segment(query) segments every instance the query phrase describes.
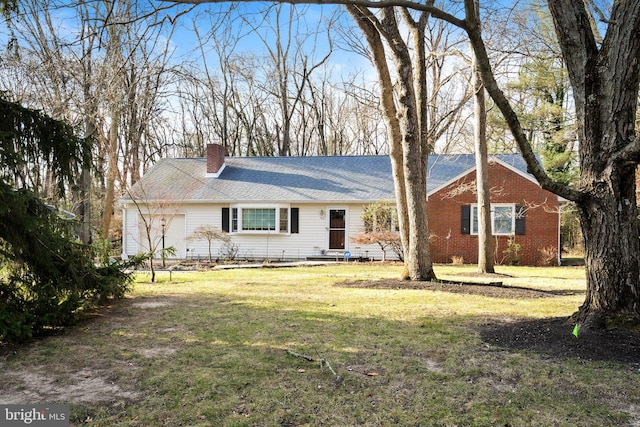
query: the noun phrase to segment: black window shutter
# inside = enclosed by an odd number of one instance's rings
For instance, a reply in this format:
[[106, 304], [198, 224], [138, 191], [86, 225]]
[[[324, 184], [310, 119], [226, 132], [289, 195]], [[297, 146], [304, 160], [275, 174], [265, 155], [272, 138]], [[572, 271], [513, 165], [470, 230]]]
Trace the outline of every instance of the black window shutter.
[[293, 233], [299, 233], [299, 208], [292, 208], [290, 209], [291, 213], [291, 217], [290, 232]]
[[464, 205], [462, 206], [461, 207], [461, 234], [470, 234], [471, 220], [471, 206], [469, 205]]
[[230, 232], [230, 209], [227, 207], [223, 207], [222, 210], [222, 230], [228, 232]]
[[525, 233], [525, 207], [523, 206], [516, 206], [515, 212], [516, 216], [515, 221], [515, 234], [518, 235], [524, 235]]

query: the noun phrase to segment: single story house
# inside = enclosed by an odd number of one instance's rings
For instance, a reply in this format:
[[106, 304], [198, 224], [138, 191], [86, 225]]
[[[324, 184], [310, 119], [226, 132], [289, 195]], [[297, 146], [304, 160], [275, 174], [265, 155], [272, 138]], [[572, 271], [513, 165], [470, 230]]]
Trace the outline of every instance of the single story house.
[[[228, 157], [221, 145], [207, 145], [207, 158], [160, 159], [120, 200], [123, 211], [123, 258], [148, 251], [151, 246], [157, 254], [161, 248], [174, 247], [175, 253], [168, 258], [208, 258], [210, 244], [214, 258], [235, 257], [242, 259], [305, 259], [324, 255], [342, 257], [346, 251], [353, 257], [381, 259], [383, 254], [379, 246], [354, 244], [350, 238], [363, 231], [362, 212], [367, 203], [395, 200], [389, 156], [248, 157]], [[552, 255], [558, 263], [560, 248], [558, 197], [542, 189], [526, 171], [526, 166], [519, 155], [491, 156], [489, 171], [497, 261], [512, 262], [515, 256], [520, 264], [533, 265], [545, 262]], [[432, 254], [434, 262], [443, 263], [451, 262], [453, 257], [468, 263], [477, 262], [477, 217], [475, 185], [475, 161], [473, 155], [431, 155], [428, 164], [428, 211]], [[204, 225], [227, 231], [230, 242], [193, 236], [194, 231]]]

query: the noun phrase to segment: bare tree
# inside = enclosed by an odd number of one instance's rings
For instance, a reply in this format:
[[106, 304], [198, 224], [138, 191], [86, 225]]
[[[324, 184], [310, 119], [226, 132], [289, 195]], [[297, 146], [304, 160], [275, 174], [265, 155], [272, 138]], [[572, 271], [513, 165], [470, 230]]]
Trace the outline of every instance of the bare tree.
[[[585, 302], [575, 316], [576, 322], [589, 326], [599, 326], [604, 319], [619, 316], [624, 313], [637, 317], [640, 313], [639, 245], [635, 188], [635, 170], [640, 160], [640, 146], [635, 121], [638, 98], [640, 63], [640, 2], [613, 2], [610, 16], [605, 24], [606, 32], [600, 44], [588, 9], [583, 1], [562, 0], [550, 2], [550, 11], [572, 84], [579, 133], [580, 181], [578, 188], [571, 188], [550, 178], [539, 164], [517, 116], [493, 76], [480, 29], [467, 19], [461, 26], [467, 31], [478, 59], [487, 90], [504, 115], [530, 171], [535, 175], [542, 187], [576, 203], [580, 216], [584, 236], [587, 277], [587, 293]], [[473, 3], [466, 1], [467, 14], [473, 13]], [[618, 58], [635, 58], [631, 61], [619, 62]]]
[[[478, 209], [478, 273], [494, 273], [494, 257], [492, 233], [491, 210], [489, 181], [488, 152], [486, 133], [486, 105], [484, 88], [479, 67], [474, 54], [473, 56], [472, 81], [474, 96], [474, 115], [475, 121], [474, 136], [477, 193]], [[475, 0], [476, 14], [474, 18], [480, 26], [479, 0]]]
[[[231, 155], [280, 155], [284, 153], [297, 155], [322, 154], [346, 154], [362, 149], [363, 140], [351, 131], [351, 122], [372, 120], [371, 115], [359, 117], [352, 107], [356, 102], [349, 92], [345, 92], [336, 81], [329, 59], [332, 51], [331, 29], [336, 16], [332, 13], [325, 18], [311, 24], [305, 21], [304, 11], [289, 10], [284, 7], [270, 8], [260, 15], [263, 19], [251, 20], [251, 15], [236, 7], [226, 10], [222, 7], [194, 20], [194, 30], [199, 41], [197, 51], [202, 58], [203, 68], [195, 64], [182, 67], [178, 74], [180, 91], [181, 107], [185, 113], [184, 126], [186, 139], [198, 146], [213, 140], [224, 145]], [[266, 55], [259, 56], [241, 49], [240, 43], [246, 35], [258, 35], [266, 48]], [[319, 30], [323, 22], [327, 29]], [[203, 21], [209, 23], [204, 31]]]
[[[165, 70], [168, 49], [159, 49], [161, 36], [171, 36], [163, 31], [163, 23], [154, 18], [153, 11], [140, 11], [134, 3], [113, 1], [83, 2], [61, 6], [49, 0], [43, 1], [26, 0], [19, 5], [25, 12], [10, 22], [20, 39], [13, 67], [24, 69], [25, 93], [16, 97], [27, 96], [30, 105], [43, 109], [52, 115], [82, 128], [86, 137], [93, 138], [94, 164], [85, 163], [77, 178], [78, 185], [71, 188], [72, 206], [81, 218], [80, 238], [87, 244], [91, 241], [91, 214], [102, 210], [101, 229], [104, 237], [108, 238], [114, 201], [119, 191], [118, 185], [130, 177], [134, 182], [141, 173], [140, 158], [147, 149], [140, 146], [141, 139], [150, 137], [149, 129], [158, 110], [158, 99], [162, 83], [160, 76]], [[61, 10], [72, 25], [60, 27], [58, 14]], [[149, 13], [146, 23], [139, 15]], [[152, 26], [145, 25], [150, 21], [157, 23]]]
[[[198, 93], [189, 100], [194, 104], [197, 117], [192, 121], [203, 139], [216, 139], [208, 141], [217, 143], [225, 147], [230, 155], [242, 155], [243, 149], [244, 129], [240, 122], [243, 109], [242, 89], [244, 85], [246, 73], [241, 71], [241, 67], [238, 62], [242, 60], [236, 51], [238, 45], [249, 30], [244, 30], [240, 20], [236, 19], [232, 12], [220, 9], [193, 20], [193, 28], [198, 40], [198, 48], [201, 58], [203, 70], [195, 77], [194, 88]], [[199, 26], [204, 18], [210, 23], [206, 32], [201, 32]]]
[[375, 155], [386, 154], [389, 152], [389, 146], [384, 125], [384, 119], [379, 107], [380, 101], [379, 93], [375, 89], [378, 87], [373, 82], [369, 82], [360, 76], [352, 76], [351, 80], [347, 81], [343, 83], [343, 91], [347, 93], [350, 101], [349, 109], [350, 113], [349, 119], [346, 124], [347, 129], [355, 141], [354, 154], [371, 154]]
[[120, 83], [123, 71], [120, 65], [124, 60], [123, 56], [122, 35], [124, 28], [115, 24], [110, 20], [128, 17], [129, 11], [125, 5], [124, 10], [118, 11], [115, 4], [107, 0], [106, 5], [107, 9], [104, 18], [108, 35], [107, 47], [105, 53], [109, 73], [107, 83], [109, 90], [105, 91], [109, 115], [106, 135], [103, 139], [107, 163], [105, 178], [105, 191], [101, 231], [102, 236], [107, 238], [110, 230], [115, 196], [115, 184], [118, 173], [118, 148], [121, 110], [123, 106], [121, 100], [123, 96]]
[[[85, 138], [95, 137], [97, 129], [96, 124], [98, 88], [96, 82], [100, 80], [101, 67], [95, 63], [94, 51], [98, 42], [96, 23], [87, 19], [91, 9], [90, 5], [78, 5], [78, 18], [81, 22], [79, 41], [69, 40], [60, 33], [54, 17], [48, 11], [51, 7], [50, 1], [38, 2], [25, 1], [20, 4], [23, 13], [8, 22], [10, 29], [20, 39], [15, 41], [13, 55], [4, 57], [2, 63], [2, 75], [9, 78], [3, 82], [4, 89], [10, 91], [14, 97], [27, 105], [42, 109], [52, 116], [82, 128]], [[79, 232], [80, 239], [85, 243], [90, 243], [92, 238], [91, 225], [91, 179], [90, 170], [92, 166], [87, 158], [80, 172], [78, 171], [77, 182], [80, 184], [69, 189], [73, 199], [68, 201], [82, 223]], [[10, 77], [15, 72], [19, 73], [19, 77]], [[50, 199], [49, 203], [58, 203]]]
[[[154, 149], [152, 142], [147, 140], [146, 149], [141, 143], [144, 138], [150, 139], [153, 135], [147, 130], [152, 127], [158, 105], [163, 82], [162, 76], [167, 73], [170, 54], [169, 44], [164, 37], [172, 34], [163, 34], [161, 25], [150, 30], [138, 20], [139, 11], [132, 2], [104, 1], [106, 9], [101, 19], [107, 30], [102, 33], [107, 36], [105, 53], [108, 81], [108, 87], [105, 91], [108, 114], [108, 129], [104, 138], [107, 163], [105, 173], [105, 189], [102, 225], [102, 234], [105, 239], [109, 237], [116, 193], [120, 192], [116, 185], [126, 186], [128, 175], [133, 184], [140, 178], [143, 151], [150, 151]], [[161, 153], [163, 147], [158, 147]]]
[[401, 261], [404, 260], [404, 255], [400, 235], [395, 228], [397, 221], [397, 217], [395, 214], [395, 204], [387, 201], [380, 201], [365, 206], [361, 218], [364, 225], [364, 231], [351, 238], [352, 242], [358, 244], [378, 244], [383, 253], [383, 257], [382, 262], [386, 261], [387, 251], [390, 250], [394, 252]]
[[327, 36], [328, 47], [326, 52], [317, 52], [317, 37], [320, 32], [320, 21], [315, 28], [301, 32], [296, 31], [305, 13], [296, 7], [279, 4], [272, 7], [273, 13], [266, 14], [273, 20], [269, 26], [265, 26], [263, 18], [259, 20], [260, 28], [256, 22], [246, 21], [253, 28], [254, 32], [262, 41], [267, 51], [267, 55], [264, 59], [263, 71], [265, 76], [264, 87], [276, 101], [277, 112], [274, 117], [278, 140], [278, 155], [283, 156], [291, 155], [292, 141], [291, 143], [293, 119], [301, 104], [311, 77], [329, 58], [332, 52], [330, 35], [331, 17], [327, 28], [324, 32]]
[[215, 241], [219, 241], [227, 244], [231, 242], [230, 238], [226, 232], [216, 227], [209, 225], [203, 225], [196, 228], [191, 234], [188, 239], [193, 241], [194, 240], [206, 240], [208, 245], [208, 252], [209, 262], [213, 262], [212, 251], [212, 245]]
[[148, 196], [145, 186], [139, 182], [133, 189], [127, 189], [126, 194], [135, 207], [138, 218], [138, 232], [133, 237], [136, 242], [139, 246], [139, 252], [144, 254], [149, 260], [149, 265], [151, 273], [151, 282], [155, 282], [156, 269], [155, 260], [159, 256], [162, 261], [162, 267], [165, 268], [165, 261], [168, 256], [176, 255], [176, 248], [172, 246], [167, 246], [165, 241], [166, 233], [182, 205], [182, 201], [168, 200], [168, 198], [160, 199], [153, 199]]
[[[444, 84], [440, 77], [442, 63], [433, 58], [432, 67], [426, 68], [427, 58], [424, 40], [427, 26], [432, 16], [427, 12], [420, 12], [415, 19], [407, 9], [381, 8], [379, 17], [366, 8], [349, 4], [345, 7], [365, 34], [381, 87], [381, 103], [387, 127], [397, 203], [400, 229], [405, 255], [406, 277], [415, 280], [429, 280], [435, 278], [429, 252], [426, 207], [426, 170], [428, 156], [437, 141], [469, 97], [465, 96], [443, 116], [437, 115], [436, 100]], [[402, 17], [404, 23], [409, 29], [411, 40], [408, 44], [401, 36], [397, 15]], [[395, 79], [394, 83], [387, 60], [387, 48], [393, 60]], [[429, 69], [431, 73], [431, 78], [426, 77]], [[430, 89], [428, 81], [432, 84]]]

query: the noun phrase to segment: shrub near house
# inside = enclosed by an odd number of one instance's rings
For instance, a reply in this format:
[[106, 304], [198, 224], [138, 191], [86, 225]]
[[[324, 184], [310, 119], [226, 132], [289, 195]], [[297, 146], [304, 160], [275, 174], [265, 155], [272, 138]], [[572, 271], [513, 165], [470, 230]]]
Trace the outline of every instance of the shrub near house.
[[404, 260], [404, 255], [400, 235], [397, 229], [397, 211], [393, 202], [387, 201], [381, 201], [365, 206], [361, 217], [364, 228], [363, 232], [351, 237], [351, 241], [356, 244], [378, 244], [383, 253], [383, 257], [382, 261], [386, 261], [388, 252], [392, 253], [398, 260]]

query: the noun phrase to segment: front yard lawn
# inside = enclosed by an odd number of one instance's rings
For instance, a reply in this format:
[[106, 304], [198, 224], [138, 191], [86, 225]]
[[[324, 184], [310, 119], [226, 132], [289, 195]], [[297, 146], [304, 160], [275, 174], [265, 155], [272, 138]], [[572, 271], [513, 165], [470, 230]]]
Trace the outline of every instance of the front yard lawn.
[[[477, 426], [527, 426], [534, 425], [599, 426], [640, 425], [640, 338], [637, 333], [616, 330], [600, 333], [581, 331], [578, 338], [572, 335], [573, 326], [566, 320], [584, 300], [584, 269], [571, 267], [551, 268], [498, 267], [499, 276], [476, 276], [474, 266], [436, 266], [436, 272], [446, 283], [417, 283], [397, 281], [401, 266], [351, 264], [347, 265], [277, 269], [242, 269], [196, 273], [157, 274], [158, 283], [148, 283], [149, 277], [140, 274], [132, 294], [62, 333], [16, 347], [0, 346], [0, 403], [71, 403], [72, 425], [103, 426]], [[455, 282], [472, 280], [486, 284], [480, 286], [460, 285]]]

